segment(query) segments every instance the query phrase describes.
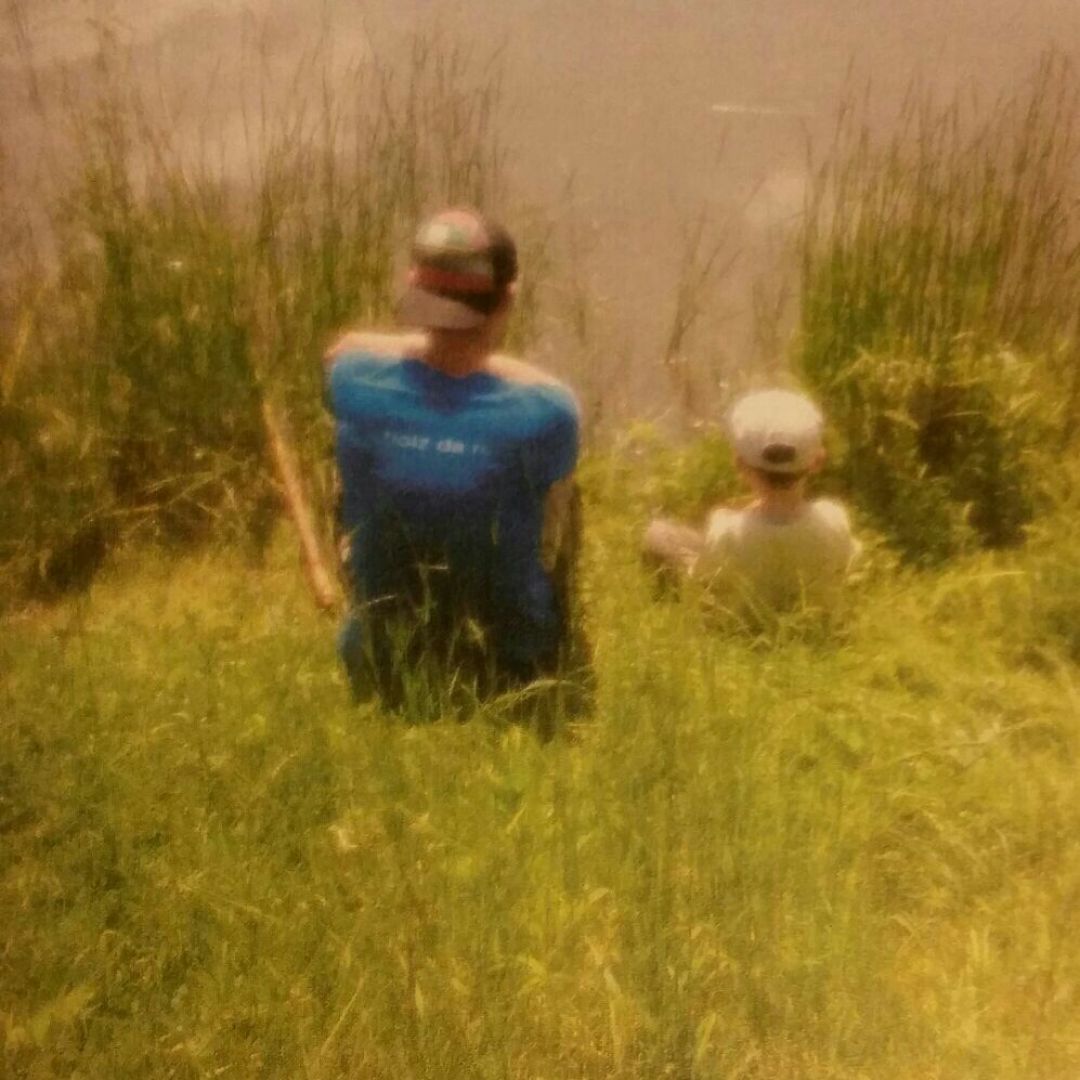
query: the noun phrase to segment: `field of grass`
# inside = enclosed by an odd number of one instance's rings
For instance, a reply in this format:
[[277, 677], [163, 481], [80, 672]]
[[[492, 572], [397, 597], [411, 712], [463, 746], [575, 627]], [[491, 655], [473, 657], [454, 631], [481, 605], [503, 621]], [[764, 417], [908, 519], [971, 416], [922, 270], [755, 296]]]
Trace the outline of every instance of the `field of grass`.
[[[868, 549], [842, 622], [828, 634], [792, 624], [759, 641], [720, 631], [693, 597], [658, 601], [635, 553], [642, 524], [654, 508], [689, 516], [732, 492], [733, 472], [716, 434], [676, 448], [641, 427], [606, 433], [587, 461], [584, 607], [596, 657], [596, 710], [547, 744], [509, 722], [506, 701], [422, 726], [349, 702], [329, 621], [312, 610], [275, 499], [259, 412], [265, 398], [287, 405], [321, 526], [330, 518], [329, 424], [320, 410], [317, 355], [336, 327], [389, 317], [396, 258], [420, 210], [458, 200], [506, 207], [497, 63], [443, 42], [417, 42], [410, 62], [328, 86], [315, 55], [313, 92], [249, 117], [245, 178], [170, 141], [135, 78], [103, 40], [98, 82], [68, 85], [56, 129], [71, 129], [64, 168], [42, 185], [38, 232], [0, 180], [0, 918], [0, 1075], [16, 1078], [703, 1078], [758, 1080], [1067, 1080], [1080, 1074], [1080, 695], [1080, 563], [1073, 461], [1079, 421], [1076, 81], [1055, 61], [1039, 69], [1028, 100], [1002, 104], [980, 125], [917, 100], [890, 143], [841, 118], [834, 155], [813, 184], [801, 242], [800, 325], [788, 359], [825, 403], [838, 441], [824, 485], [850, 503]], [[535, 340], [545, 297], [568, 279], [548, 247], [545, 212], [516, 211], [529, 271], [511, 346]], [[679, 285], [668, 380], [716, 253], [695, 240]], [[588, 295], [575, 287], [570, 314], [583, 370], [591, 353]]]
[[427, 1077], [1066, 1078], [1080, 1074], [1080, 828], [1077, 545], [1037, 538], [1023, 555], [977, 557], [932, 574], [900, 575], [875, 554], [852, 591], [852, 614], [831, 639], [747, 642], [710, 631], [693, 602], [655, 602], [631, 551], [637, 515], [616, 508], [619, 471], [594, 462], [586, 588], [600, 684], [596, 716], [547, 746], [484, 708], [468, 721], [414, 726], [348, 702], [328, 622], [310, 609], [286, 535], [261, 571], [224, 549], [168, 564], [146, 553], [116, 562], [84, 598], [10, 618], [0, 628], [0, 781], [3, 1073], [13, 1077]]

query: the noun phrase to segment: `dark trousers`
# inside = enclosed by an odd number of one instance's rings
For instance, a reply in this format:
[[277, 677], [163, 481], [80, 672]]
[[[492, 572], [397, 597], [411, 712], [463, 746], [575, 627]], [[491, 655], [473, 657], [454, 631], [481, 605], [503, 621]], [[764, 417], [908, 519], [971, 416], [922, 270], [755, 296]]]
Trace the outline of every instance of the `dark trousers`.
[[369, 618], [366, 613], [347, 616], [339, 635], [339, 650], [356, 702], [377, 698], [383, 707], [402, 715], [407, 721], [420, 723], [451, 715], [463, 718], [478, 705], [499, 698], [507, 718], [535, 728], [542, 737], [550, 737], [564, 719], [578, 719], [591, 707], [593, 679], [585, 648], [564, 644], [526, 663], [500, 654], [497, 645], [481, 626], [470, 620], [435, 627], [415, 613], [396, 613]]

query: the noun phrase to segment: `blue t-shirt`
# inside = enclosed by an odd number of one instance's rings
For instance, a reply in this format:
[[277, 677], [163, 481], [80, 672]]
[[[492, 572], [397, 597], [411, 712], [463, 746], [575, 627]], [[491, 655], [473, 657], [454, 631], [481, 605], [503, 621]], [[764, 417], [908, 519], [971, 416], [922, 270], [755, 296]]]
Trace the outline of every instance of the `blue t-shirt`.
[[370, 620], [384, 612], [425, 605], [442, 609], [445, 620], [473, 619], [490, 638], [496, 660], [526, 666], [554, 653], [563, 633], [551, 581], [540, 560], [545, 496], [553, 483], [574, 471], [578, 450], [578, 416], [573, 396], [559, 384], [522, 382], [486, 371], [453, 378], [416, 359], [390, 359], [348, 350], [338, 357], [329, 372], [328, 400], [337, 423], [336, 452], [343, 490], [342, 519], [351, 541], [350, 566], [358, 599]]

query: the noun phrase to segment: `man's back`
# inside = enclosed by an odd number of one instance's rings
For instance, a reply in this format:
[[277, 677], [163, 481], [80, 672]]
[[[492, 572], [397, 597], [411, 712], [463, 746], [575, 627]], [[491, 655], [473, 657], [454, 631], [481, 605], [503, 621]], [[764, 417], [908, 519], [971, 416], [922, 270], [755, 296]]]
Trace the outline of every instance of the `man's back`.
[[337, 454], [343, 489], [342, 521], [351, 541], [351, 566], [360, 603], [367, 605], [366, 622], [378, 621], [381, 613], [424, 608], [436, 616], [441, 633], [451, 633], [466, 622], [490, 636], [489, 646], [499, 666], [524, 673], [543, 664], [557, 650], [562, 629], [553, 583], [541, 559], [540, 545], [549, 490], [573, 471], [577, 452], [577, 413], [573, 398], [563, 386], [526, 365], [493, 357], [487, 368], [462, 377], [450, 376], [390, 347], [372, 351], [369, 342], [343, 343], [327, 376], [330, 405], [337, 422]]
[[517, 292], [518, 250], [507, 229], [471, 208], [454, 207], [434, 213], [418, 227], [396, 316], [408, 333], [349, 333], [326, 355], [326, 399], [336, 421], [336, 452], [342, 488], [341, 519], [348, 543], [353, 599], [338, 644], [355, 694], [377, 693], [387, 705], [437, 713], [455, 701], [521, 687], [561, 670], [575, 640], [571, 603], [577, 515], [573, 475], [578, 449], [578, 414], [573, 395], [551, 375], [500, 354]]

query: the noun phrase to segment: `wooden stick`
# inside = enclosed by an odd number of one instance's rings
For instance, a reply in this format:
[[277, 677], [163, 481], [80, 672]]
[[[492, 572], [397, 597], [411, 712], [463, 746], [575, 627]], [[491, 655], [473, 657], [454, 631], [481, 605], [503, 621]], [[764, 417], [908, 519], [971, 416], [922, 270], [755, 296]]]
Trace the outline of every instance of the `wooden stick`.
[[337, 607], [340, 600], [340, 592], [332, 576], [327, 570], [312, 513], [305, 495], [295, 454], [285, 434], [284, 426], [269, 400], [264, 396], [262, 402], [262, 416], [275, 473], [279, 481], [287, 512], [298, 534], [302, 567], [316, 604], [320, 609], [328, 611]]

